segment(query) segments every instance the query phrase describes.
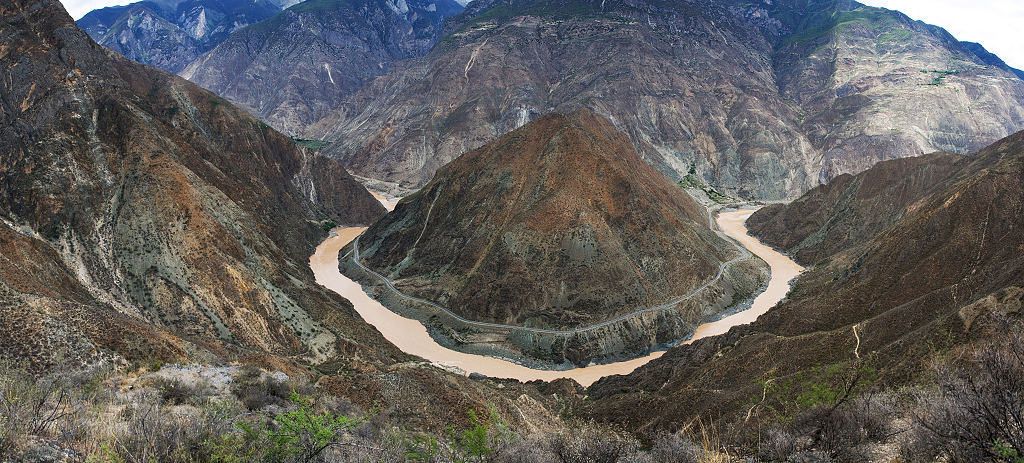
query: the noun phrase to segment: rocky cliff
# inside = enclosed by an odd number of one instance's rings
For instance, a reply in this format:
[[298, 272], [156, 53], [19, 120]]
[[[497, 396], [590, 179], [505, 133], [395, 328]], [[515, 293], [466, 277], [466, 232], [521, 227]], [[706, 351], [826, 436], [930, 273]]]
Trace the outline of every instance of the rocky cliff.
[[295, 5], [271, 19], [241, 30], [184, 69], [181, 75], [245, 108], [279, 130], [295, 134], [339, 106], [343, 98], [357, 90], [369, 79], [389, 71], [393, 62], [425, 54], [438, 38], [441, 22], [446, 18], [461, 11], [462, 6], [453, 0], [312, 0]]
[[976, 45], [960, 43], [943, 30], [910, 19], [900, 13], [842, 0], [726, 2], [584, 1], [523, 0], [510, 2], [478, 1], [446, 25], [448, 35], [424, 58], [407, 61], [365, 86], [338, 109], [308, 129], [305, 135], [334, 142], [326, 151], [359, 175], [396, 182], [410, 190], [426, 184], [436, 170], [462, 153], [485, 144], [541, 114], [588, 108], [606, 117], [629, 136], [645, 160], [669, 175], [680, 179], [692, 171], [704, 181], [741, 197], [768, 199], [793, 198], [822, 182], [846, 172], [855, 173], [881, 160], [937, 151], [968, 153], [1024, 127], [1024, 82]]
[[126, 60], [96, 44], [72, 22], [56, 0], [15, 2], [0, 8], [0, 69], [5, 76], [0, 101], [0, 262], [1, 355], [43, 366], [58, 362], [109, 360], [210, 360], [227, 356], [271, 354], [319, 364], [347, 349], [372, 355], [384, 342], [373, 336], [342, 300], [318, 289], [304, 263], [323, 233], [322, 222], [369, 223], [384, 214], [383, 208], [335, 162], [302, 150], [285, 137], [216, 96], [166, 72]]
[[[696, 324], [739, 299], [735, 292], [751, 293], [750, 287], [740, 289], [730, 277], [718, 278], [720, 266], [742, 253], [708, 228], [709, 214], [675, 184], [641, 160], [627, 138], [604, 119], [586, 110], [569, 115], [551, 114], [539, 118], [485, 146], [463, 155], [442, 169], [421, 191], [399, 203], [395, 211], [373, 225], [358, 241], [363, 264], [389, 278], [401, 291], [442, 304], [468, 320], [559, 330], [581, 328], [676, 300], [712, 283], [696, 297], [707, 304], [672, 304], [653, 328], [638, 324], [602, 333], [605, 344], [624, 344], [616, 339], [628, 337], [626, 351], [644, 350], [686, 337]], [[588, 350], [577, 347], [567, 357], [583, 365], [592, 359], [574, 352]], [[645, 337], [623, 334], [647, 331]]]
[[83, 16], [77, 23], [82, 28], [98, 43], [120, 53], [130, 59], [177, 73], [200, 55], [226, 39], [230, 33], [249, 24], [264, 20], [281, 11], [281, 5], [271, 0], [154, 0], [97, 9]]
[[[817, 256], [827, 256], [798, 279], [790, 297], [749, 326], [735, 328], [725, 335], [675, 349], [631, 375], [599, 381], [588, 392], [596, 401], [587, 409], [606, 420], [621, 420], [639, 428], [681, 424], [698, 415], [733, 415], [760, 412], [756, 404], [768, 393], [788, 399], [831, 381], [830, 375], [856, 377], [868, 384], [902, 385], [920, 380], [927, 369], [927, 360], [960, 344], [989, 336], [1008, 320], [1020, 320], [1024, 277], [1024, 182], [1024, 135], [1022, 131], [971, 156], [955, 158], [943, 155], [880, 164], [852, 178], [841, 178], [810, 192], [791, 206], [763, 210], [750, 219], [755, 222], [799, 224], [797, 240], [780, 241], [769, 226], [764, 239], [788, 244], [790, 250], [800, 249], [808, 241], [798, 236], [839, 237], [840, 247], [814, 248]], [[875, 199], [878, 192], [894, 192], [895, 205]], [[872, 221], [848, 220], [863, 213], [885, 219]]]

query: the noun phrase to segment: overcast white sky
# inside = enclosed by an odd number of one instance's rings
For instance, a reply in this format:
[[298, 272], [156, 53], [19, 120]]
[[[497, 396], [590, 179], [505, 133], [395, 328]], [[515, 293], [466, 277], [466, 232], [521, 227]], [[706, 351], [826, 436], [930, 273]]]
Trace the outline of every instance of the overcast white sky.
[[[992, 52], [998, 55], [1011, 66], [1024, 70], [1024, 35], [1021, 30], [1024, 25], [1024, 0], [860, 0], [862, 3], [901, 11], [912, 18], [943, 27], [960, 40], [979, 42]], [[93, 9], [107, 6], [130, 3], [124, 0], [61, 0], [69, 12], [76, 20]]]
[[68, 12], [75, 20], [79, 19], [87, 13], [95, 9], [108, 6], [121, 5], [132, 3], [131, 1], [103, 0], [61, 0], [65, 8]]

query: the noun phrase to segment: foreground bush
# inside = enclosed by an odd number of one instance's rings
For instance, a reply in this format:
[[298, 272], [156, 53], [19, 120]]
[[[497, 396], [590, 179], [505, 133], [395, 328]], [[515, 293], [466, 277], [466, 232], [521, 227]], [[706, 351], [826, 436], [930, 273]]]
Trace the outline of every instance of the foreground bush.
[[1018, 329], [1009, 329], [1006, 336], [971, 352], [962, 359], [954, 359], [939, 363], [936, 368], [937, 391], [923, 392], [917, 395], [918, 408], [915, 412], [914, 427], [904, 445], [904, 456], [913, 461], [929, 461], [941, 457], [957, 461], [1006, 461], [1016, 463], [1024, 463], [1024, 334]]
[[[165, 370], [129, 378], [98, 373], [37, 377], [11, 365], [0, 365], [0, 463], [19, 461], [158, 462], [316, 462], [547, 463], [703, 463], [737, 461], [815, 461], [860, 462], [898, 456], [901, 461], [987, 461], [1024, 462], [1024, 334], [1017, 328], [1004, 330], [1007, 336], [984, 345], [952, 352], [935, 367], [934, 384], [901, 391], [879, 390], [873, 385], [873, 370], [861, 363], [829, 365], [783, 380], [767, 381], [749, 403], [748, 411], [732, 421], [705, 426], [698, 421], [675, 432], [659, 432], [639, 437], [603, 424], [566, 421], [560, 428], [518, 434], [493, 407], [484, 414], [467, 410], [469, 426], [431, 433], [405, 427], [379, 410], [365, 412], [343, 398], [324, 395], [313, 387], [253, 368], [236, 369], [233, 383], [213, 383]], [[191, 366], [188, 374], [204, 367]]]

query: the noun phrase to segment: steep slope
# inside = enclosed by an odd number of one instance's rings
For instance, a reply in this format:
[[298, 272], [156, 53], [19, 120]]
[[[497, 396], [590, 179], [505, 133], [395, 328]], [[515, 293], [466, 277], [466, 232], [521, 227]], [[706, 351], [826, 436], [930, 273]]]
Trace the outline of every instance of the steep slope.
[[268, 0], [152, 0], [94, 10], [76, 22], [97, 42], [133, 60], [158, 67], [173, 72], [178, 72], [200, 55], [223, 41], [232, 32], [246, 25], [261, 21], [281, 11], [281, 6]]
[[[471, 427], [466, 410], [495, 411], [513, 428], [539, 431], [560, 425], [551, 400], [532, 385], [478, 381], [447, 372], [399, 351], [354, 312], [349, 302], [316, 284], [307, 264], [309, 255], [322, 238], [325, 219], [344, 224], [367, 224], [384, 214], [383, 208], [334, 161], [299, 150], [291, 141], [225, 101], [171, 74], [129, 61], [95, 44], [78, 28], [56, 0], [0, 2], [0, 151], [0, 363], [26, 364], [37, 370], [74, 371], [81, 363], [106, 364], [131, 370], [156, 361], [256, 365], [314, 381], [322, 392], [353, 402], [387, 423], [418, 431]], [[13, 459], [38, 461], [38, 454]], [[159, 439], [146, 445], [170, 446]], [[195, 448], [176, 447], [190, 456]]]
[[438, 38], [439, 26], [444, 19], [461, 11], [462, 6], [452, 0], [312, 0], [293, 6], [274, 18], [241, 30], [182, 71], [181, 75], [247, 109], [279, 130], [295, 134], [340, 105], [341, 99], [360, 88], [367, 80], [389, 71], [392, 62], [425, 54]]
[[[569, 115], [549, 114], [463, 156], [441, 170], [420, 192], [400, 202], [395, 211], [373, 225], [359, 240], [361, 262], [392, 280], [400, 290], [447, 306], [457, 314], [470, 320], [560, 330], [581, 328], [675, 300], [713, 282], [698, 298], [707, 304], [679, 304], [655, 323], [657, 343], [672, 342], [690, 333], [697, 322], [728, 305], [737, 290], [730, 278], [716, 279], [722, 265], [741, 253], [707, 227], [708, 213], [668, 179], [640, 160], [627, 138], [604, 119], [586, 110]], [[648, 329], [638, 322], [619, 331], [632, 332]], [[650, 338], [640, 341], [644, 350], [652, 346]], [[725, 293], [728, 302], [718, 301]]]
[[336, 111], [310, 128], [305, 135], [334, 142], [326, 151], [359, 175], [400, 183], [409, 190], [425, 184], [436, 170], [460, 154], [489, 142], [540, 114], [589, 108], [611, 120], [629, 136], [645, 160], [669, 175], [680, 179], [692, 170], [703, 180], [742, 197], [769, 199], [792, 198], [840, 173], [861, 171], [879, 160], [942, 150], [964, 154], [1024, 127], [1024, 81], [940, 29], [911, 20], [900, 13], [838, 0], [636, 2], [523, 0], [510, 2], [478, 1], [449, 22], [447, 37], [424, 58], [407, 62], [363, 88]]
[[992, 55], [979, 45], [960, 42], [943, 29], [911, 20], [900, 12], [861, 6], [855, 2], [811, 1], [794, 33], [780, 41], [774, 56], [777, 82], [782, 97], [795, 103], [802, 110], [801, 129], [821, 155], [819, 180], [823, 183], [843, 173], [857, 173], [882, 160], [905, 157], [938, 151], [965, 154], [979, 150], [991, 143], [1024, 128], [1024, 82], [1003, 63], [992, 61]]
[[[927, 359], [961, 343], [991, 334], [992, 320], [1021, 318], [1024, 272], [1024, 168], [1024, 135], [1023, 131], [998, 142], [972, 156], [961, 158], [951, 167], [942, 155], [914, 161], [879, 164], [851, 179], [839, 180], [855, 199], [829, 194], [832, 185], [817, 188], [791, 207], [754, 214], [780, 217], [787, 223], [801, 223], [800, 215], [828, 216], [824, 223], [841, 223], [845, 217], [885, 204], [870, 199], [877, 188], [895, 178], [907, 178], [890, 189], [906, 193], [896, 201], [901, 213], [887, 226], [865, 221], [863, 232], [851, 221], [851, 235], [867, 238], [845, 241], [846, 248], [824, 250], [831, 256], [800, 277], [790, 298], [749, 326], [732, 330], [729, 334], [673, 350], [628, 377], [609, 378], [594, 385], [589, 392], [596, 400], [587, 410], [609, 421], [622, 414], [632, 427], [655, 427], [682, 423], [699, 414], [753, 413], [764, 394], [780, 394], [786, 401], [830, 381], [829, 375], [850, 375], [854, 371], [868, 372], [861, 380], [896, 385], [915, 381], [925, 371]], [[912, 186], [939, 175], [936, 168], [948, 171], [932, 188]], [[631, 410], [662, 410], [655, 417]], [[817, 233], [832, 234], [827, 224]]]
[[880, 162], [873, 168], [870, 176], [841, 175], [827, 184], [812, 190], [791, 203], [765, 206], [747, 220], [749, 231], [766, 243], [791, 253], [803, 264], [814, 264], [838, 252], [861, 243], [887, 228], [904, 216], [910, 207], [935, 189], [945, 188], [948, 177], [957, 168], [961, 156], [944, 153], [933, 154]]
[[4, 250], [0, 265], [1, 356], [31, 361], [33, 365], [104, 359], [209, 360], [223, 356], [276, 354], [319, 364], [346, 349], [371, 355], [384, 344], [350, 311], [336, 310], [347, 302], [318, 289], [303, 262], [323, 234], [320, 222], [369, 223], [385, 213], [374, 198], [333, 161], [298, 149], [290, 140], [208, 92], [166, 72], [132, 62], [100, 47], [75, 25], [56, 0], [16, 2], [0, 9], [0, 69], [5, 77], [0, 98], [0, 245]]

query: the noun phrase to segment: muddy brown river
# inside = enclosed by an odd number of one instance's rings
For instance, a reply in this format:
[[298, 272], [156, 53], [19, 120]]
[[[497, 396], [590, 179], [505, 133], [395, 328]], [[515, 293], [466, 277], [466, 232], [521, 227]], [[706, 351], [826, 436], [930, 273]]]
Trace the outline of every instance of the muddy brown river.
[[[476, 373], [499, 378], [514, 378], [522, 381], [539, 380], [549, 381], [561, 378], [572, 378], [585, 387], [605, 376], [628, 373], [662, 355], [665, 351], [657, 351], [643, 357], [625, 361], [559, 371], [534, 369], [502, 359], [460, 352], [439, 345], [428, 333], [424, 325], [416, 320], [403, 317], [388, 309], [365, 293], [359, 284], [341, 274], [338, 267], [339, 251], [366, 229], [359, 227], [340, 228], [316, 248], [310, 259], [310, 266], [318, 283], [348, 299], [362, 318], [380, 331], [386, 339], [404, 352], [420, 357], [438, 366], [465, 374]], [[756, 297], [749, 309], [721, 319], [698, 326], [694, 335], [686, 344], [701, 338], [725, 333], [730, 327], [752, 322], [784, 298], [790, 287], [790, 281], [804, 269], [784, 255], [765, 245], [747, 233], [744, 220], [751, 214], [750, 210], [719, 213], [717, 223], [721, 230], [768, 263], [772, 273], [767, 289]]]

